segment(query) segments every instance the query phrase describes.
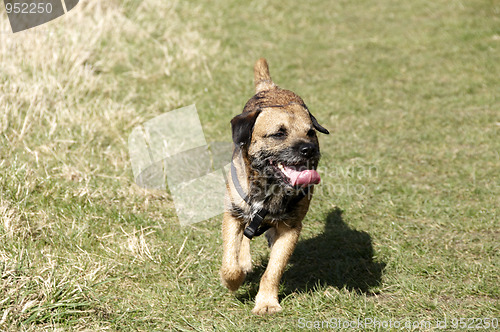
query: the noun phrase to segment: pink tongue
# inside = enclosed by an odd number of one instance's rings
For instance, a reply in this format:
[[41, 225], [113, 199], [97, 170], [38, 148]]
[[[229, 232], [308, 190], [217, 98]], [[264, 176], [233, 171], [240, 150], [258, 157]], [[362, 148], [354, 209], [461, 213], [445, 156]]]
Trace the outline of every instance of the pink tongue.
[[290, 167], [284, 166], [285, 171], [290, 180], [291, 186], [303, 186], [312, 184], [316, 184], [320, 183], [320, 176], [317, 171], [313, 170], [298, 171]]

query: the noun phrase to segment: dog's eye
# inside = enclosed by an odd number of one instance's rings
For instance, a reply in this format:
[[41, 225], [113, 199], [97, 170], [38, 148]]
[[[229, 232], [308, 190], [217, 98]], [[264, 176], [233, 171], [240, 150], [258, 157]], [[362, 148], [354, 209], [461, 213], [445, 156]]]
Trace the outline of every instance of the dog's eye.
[[281, 139], [286, 137], [286, 133], [284, 131], [281, 131], [277, 132], [273, 134], [269, 135], [270, 137], [278, 139]]

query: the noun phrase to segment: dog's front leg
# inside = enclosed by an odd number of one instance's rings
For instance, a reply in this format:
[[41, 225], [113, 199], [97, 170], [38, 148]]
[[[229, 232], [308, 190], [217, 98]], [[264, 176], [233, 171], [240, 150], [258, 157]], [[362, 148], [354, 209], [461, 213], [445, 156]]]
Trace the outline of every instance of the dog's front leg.
[[278, 296], [279, 284], [287, 263], [294, 250], [299, 237], [302, 226], [299, 221], [293, 229], [281, 223], [276, 226], [276, 232], [270, 255], [268, 265], [260, 283], [259, 290], [255, 300], [255, 306], [252, 312], [259, 315], [270, 314], [281, 311], [281, 307], [278, 301]]
[[222, 282], [229, 290], [236, 291], [244, 281], [246, 274], [244, 270], [241, 267], [238, 260], [240, 252], [240, 246], [242, 241], [244, 225], [237, 219], [232, 216], [229, 212], [225, 212], [224, 214], [222, 226], [223, 246], [223, 254], [221, 272], [220, 270]]

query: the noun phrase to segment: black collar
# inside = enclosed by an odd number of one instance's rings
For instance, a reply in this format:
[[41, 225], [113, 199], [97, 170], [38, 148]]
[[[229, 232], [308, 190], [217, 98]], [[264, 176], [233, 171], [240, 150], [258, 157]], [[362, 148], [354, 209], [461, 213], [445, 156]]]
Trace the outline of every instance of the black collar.
[[[244, 234], [247, 238], [251, 239], [256, 236], [259, 236], [268, 230], [272, 226], [269, 224], [262, 224], [263, 220], [269, 212], [267, 209], [263, 208], [258, 210], [244, 230]], [[236, 190], [242, 199], [251, 207], [251, 203], [249, 197], [245, 193], [238, 180], [236, 168], [232, 159], [231, 164], [231, 176], [233, 184]], [[295, 204], [304, 198], [309, 191], [309, 187], [305, 190], [301, 190], [298, 196], [294, 198], [291, 204]]]

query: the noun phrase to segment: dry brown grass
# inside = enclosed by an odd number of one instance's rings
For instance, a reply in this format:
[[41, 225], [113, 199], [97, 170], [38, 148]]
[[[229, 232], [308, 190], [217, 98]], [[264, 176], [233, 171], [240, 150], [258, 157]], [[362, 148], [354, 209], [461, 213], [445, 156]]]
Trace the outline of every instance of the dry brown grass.
[[[0, 171], [0, 256], [0, 328], [56, 327], [62, 322], [76, 320], [75, 326], [105, 328], [106, 324], [88, 325], [85, 317], [106, 315], [107, 307], [92, 292], [92, 286], [112, 276], [116, 260], [106, 260], [84, 249], [86, 231], [96, 223], [110, 218], [98, 211], [72, 215], [70, 211], [85, 205], [94, 206], [106, 201], [139, 213], [149, 214], [153, 220], [164, 220], [164, 212], [173, 209], [167, 193], [147, 193], [134, 185], [130, 175], [126, 138], [132, 128], [155, 115], [173, 108], [185, 100], [174, 86], [162, 90], [155, 100], [138, 111], [136, 99], [142, 82], [158, 80], [173, 75], [180, 67], [207, 73], [205, 58], [218, 48], [202, 38], [199, 33], [181, 19], [175, 9], [177, 2], [153, 0], [138, 3], [131, 1], [83, 1], [73, 10], [62, 17], [42, 26], [12, 35], [6, 15], [0, 15]], [[104, 254], [140, 262], [162, 260], [151, 247], [159, 244], [149, 237], [155, 230], [125, 226], [112, 232], [96, 235]], [[72, 244], [58, 247], [58, 239]], [[152, 15], [161, 15], [162, 20], [151, 20]]]

